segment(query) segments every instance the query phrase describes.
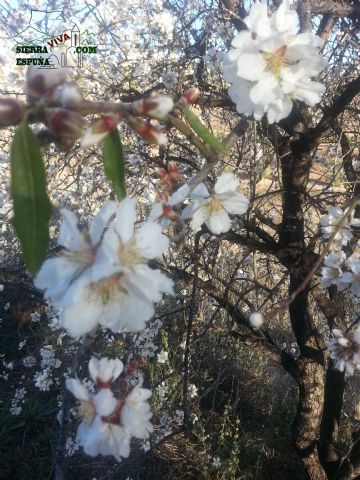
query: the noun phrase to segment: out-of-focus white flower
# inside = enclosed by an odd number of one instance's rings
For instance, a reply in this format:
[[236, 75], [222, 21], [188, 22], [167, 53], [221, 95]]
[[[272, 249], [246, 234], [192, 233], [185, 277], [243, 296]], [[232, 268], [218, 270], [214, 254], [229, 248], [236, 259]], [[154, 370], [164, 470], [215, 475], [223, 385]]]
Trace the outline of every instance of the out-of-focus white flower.
[[116, 220], [109, 226], [97, 251], [96, 262], [90, 269], [89, 276], [83, 275], [73, 282], [63, 299], [63, 324], [73, 336], [78, 336], [90, 330], [87, 326], [99, 324], [115, 331], [121, 331], [125, 328], [130, 331], [137, 331], [145, 328], [145, 322], [151, 318], [154, 312], [154, 302], [159, 302], [163, 294], [172, 293], [173, 282], [160, 271], [148, 267], [147, 262], [161, 255], [167, 249], [169, 241], [167, 237], [162, 234], [161, 226], [152, 222], [145, 222], [135, 233], [134, 226], [136, 217], [135, 200], [126, 197], [119, 205], [116, 212]]
[[41, 391], [49, 391], [50, 387], [53, 383], [53, 379], [51, 377], [51, 373], [49, 368], [47, 368], [42, 371], [38, 372], [34, 375], [34, 382], [36, 387]]
[[351, 274], [351, 281], [350, 290], [352, 294], [359, 297], [360, 295], [360, 259], [357, 258], [353, 256], [352, 256], [347, 259], [346, 263], [349, 268], [350, 268]]
[[94, 357], [92, 357], [89, 363], [89, 369], [90, 375], [92, 379], [96, 384], [98, 388], [106, 388], [112, 384], [119, 376], [122, 372], [124, 367], [122, 362], [118, 359], [114, 359], [102, 358], [99, 360]]
[[[320, 220], [321, 230], [325, 239], [329, 239], [336, 229], [343, 217], [345, 213], [338, 205], [330, 207], [327, 215], [323, 216]], [[340, 229], [336, 233], [334, 240], [337, 244], [337, 245], [341, 247], [348, 244], [348, 243], [353, 237], [351, 230], [351, 226], [360, 226], [360, 219], [354, 219], [352, 214], [344, 223]]]
[[58, 245], [64, 248], [63, 254], [45, 261], [36, 277], [34, 282], [36, 287], [41, 289], [45, 289], [45, 298], [51, 299], [54, 304], [57, 308], [61, 308], [63, 296], [70, 285], [81, 273], [85, 273], [87, 268], [92, 265], [95, 260], [96, 245], [99, 243], [105, 227], [115, 212], [116, 206], [115, 202], [109, 201], [100, 210], [92, 222], [88, 232], [86, 229], [80, 230], [78, 224], [78, 219], [74, 213], [65, 209], [61, 211], [64, 218], [60, 228], [60, 232], [58, 241]]
[[360, 370], [360, 329], [353, 332], [343, 334], [339, 329], [334, 329], [332, 332], [334, 339], [328, 342], [328, 346], [331, 358], [335, 361], [335, 365], [338, 370], [343, 371], [348, 375], [353, 375], [355, 368]]
[[249, 317], [249, 323], [251, 327], [255, 329], [259, 329], [263, 326], [264, 322], [264, 318], [262, 314], [258, 312], [253, 312], [255, 313], [251, 313]]
[[221, 461], [219, 457], [214, 457], [212, 463], [212, 465], [213, 467], [218, 469], [221, 465]]
[[324, 258], [324, 266], [321, 271], [321, 276], [320, 280], [321, 284], [324, 288], [328, 288], [331, 284], [336, 285], [339, 291], [343, 291], [348, 287], [352, 280], [352, 276], [348, 268], [346, 261], [346, 254], [342, 251], [338, 253], [332, 252]]
[[269, 123], [277, 122], [289, 115], [291, 111], [293, 99], [298, 99], [312, 106], [320, 101], [325, 89], [321, 83], [309, 80], [323, 70], [327, 63], [325, 59], [320, 55], [319, 50], [323, 43], [321, 38], [309, 32], [297, 34], [298, 17], [296, 11], [291, 9], [288, 1], [284, 0], [275, 13], [269, 19], [267, 5], [265, 1], [253, 3], [248, 16], [243, 20], [249, 29], [237, 33], [232, 41], [233, 48], [225, 55], [224, 64], [224, 78], [232, 84], [229, 90], [229, 95], [236, 104], [237, 111], [246, 115], [254, 114], [255, 119], [260, 120], [266, 113]]
[[80, 89], [76, 83], [69, 83], [69, 82], [62, 85], [58, 90], [56, 94], [56, 100], [61, 103], [62, 107], [68, 107], [73, 108], [77, 106], [82, 102], [83, 98], [82, 94]]
[[198, 394], [198, 389], [195, 384], [189, 384], [188, 387], [188, 391], [190, 398], [195, 398]]
[[79, 445], [76, 440], [74, 441], [72, 437], [68, 437], [66, 441], [65, 448], [67, 457], [68, 456], [72, 456], [78, 449], [79, 451]]
[[176, 86], [178, 78], [178, 76], [176, 72], [170, 71], [166, 71], [162, 76], [162, 82], [164, 85], [166, 89], [172, 89]]
[[205, 62], [210, 70], [217, 69], [215, 68], [220, 68], [222, 63], [222, 58], [220, 53], [217, 49], [213, 48], [209, 48], [211, 49], [208, 49], [206, 54], [203, 57], [204, 62]]
[[35, 357], [31, 356], [25, 356], [22, 361], [23, 365], [27, 368], [31, 368], [35, 365], [36, 361]]
[[158, 363], [163, 364], [167, 363], [168, 359], [168, 352], [163, 350], [157, 354], [157, 359]]
[[89, 456], [106, 455], [112, 455], [119, 461], [123, 458], [127, 458], [130, 453], [130, 441], [131, 435], [141, 439], [147, 439], [153, 430], [150, 420], [151, 416], [150, 407], [146, 400], [151, 396], [151, 392], [138, 386], [129, 394], [125, 400], [119, 400], [115, 398], [113, 392], [103, 384], [99, 384], [99, 377], [104, 383], [116, 378], [123, 369], [123, 362], [104, 358], [99, 361], [93, 358], [89, 363], [89, 370], [92, 377], [97, 381], [98, 391], [94, 394], [77, 378], [66, 378], [66, 386], [80, 402], [79, 414], [83, 418], [78, 428], [76, 440]]
[[[126, 328], [130, 331], [142, 330], [154, 312], [154, 302], [159, 302], [163, 294], [172, 293], [173, 282], [158, 270], [149, 268], [147, 264], [148, 260], [154, 259], [163, 253], [168, 246], [169, 240], [162, 232], [160, 224], [145, 221], [136, 233], [134, 227], [136, 217], [135, 200], [126, 198], [116, 207], [115, 202], [107, 202], [90, 226], [89, 231], [80, 232], [77, 226], [76, 216], [66, 210], [66, 219], [60, 232], [59, 244], [66, 247], [64, 255], [46, 261], [40, 271], [36, 279], [36, 285], [40, 288], [47, 288], [45, 295], [52, 300], [56, 307], [62, 309], [60, 320], [62, 325], [74, 337], [78, 337], [90, 331], [98, 324], [119, 331]], [[116, 221], [108, 225], [116, 211]]]
[[191, 227], [196, 231], [200, 229], [204, 222], [213, 234], [218, 234], [227, 232], [231, 226], [231, 222], [229, 214], [243, 214], [247, 211], [249, 203], [248, 199], [242, 194], [238, 192], [239, 182], [233, 173], [224, 173], [218, 179], [214, 186], [215, 193], [210, 195], [204, 184], [198, 185], [192, 192], [191, 197], [193, 200], [193, 205], [186, 207], [183, 213], [184, 218], [192, 218]]
[[156, 29], [161, 33], [165, 35], [168, 39], [171, 35], [173, 31], [174, 27], [174, 19], [170, 12], [166, 11], [162, 11], [162, 12], [157, 14], [151, 19], [151, 23], [152, 27]]
[[147, 402], [151, 395], [151, 391], [137, 386], [132, 391], [127, 397], [121, 411], [121, 419], [122, 423], [129, 433], [136, 438], [145, 440], [149, 438], [150, 435], [153, 431], [153, 427], [150, 421], [152, 414], [150, 410], [150, 406]]
[[76, 438], [79, 445], [83, 447], [85, 453], [90, 456], [94, 457], [100, 454], [105, 456], [110, 455], [114, 456], [119, 461], [123, 458], [127, 458], [130, 453], [130, 436], [125, 428], [116, 424], [105, 422], [97, 415], [91, 423], [89, 424], [83, 421], [79, 425]]

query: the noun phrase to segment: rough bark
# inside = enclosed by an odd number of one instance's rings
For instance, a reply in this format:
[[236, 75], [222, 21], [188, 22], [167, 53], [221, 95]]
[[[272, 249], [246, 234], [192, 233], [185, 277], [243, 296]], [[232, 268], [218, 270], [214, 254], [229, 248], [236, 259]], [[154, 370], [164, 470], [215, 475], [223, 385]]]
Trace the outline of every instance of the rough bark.
[[[300, 374], [298, 379], [299, 391], [299, 401], [297, 413], [293, 426], [293, 440], [295, 448], [301, 459], [309, 479], [314, 480], [325, 480], [327, 476], [320, 462], [317, 446], [323, 409], [325, 373], [324, 366], [324, 347], [312, 320], [309, 304], [309, 291], [306, 287], [290, 305], [289, 310], [290, 320], [301, 354], [299, 361]], [[314, 145], [305, 134], [291, 141], [285, 141], [281, 147], [282, 165], [282, 175], [284, 191], [283, 200], [283, 216], [280, 237], [281, 254], [285, 263], [290, 266], [290, 281], [289, 294], [295, 291], [303, 282], [310, 267], [307, 262], [304, 229], [303, 206], [312, 159], [311, 152]]]

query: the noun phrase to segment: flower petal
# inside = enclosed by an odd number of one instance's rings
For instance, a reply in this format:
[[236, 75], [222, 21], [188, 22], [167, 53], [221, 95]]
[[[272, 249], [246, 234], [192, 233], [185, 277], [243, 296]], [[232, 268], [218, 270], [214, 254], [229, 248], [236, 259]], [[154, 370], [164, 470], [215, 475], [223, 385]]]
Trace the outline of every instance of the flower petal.
[[100, 240], [104, 230], [108, 224], [112, 216], [114, 216], [116, 211], [116, 203], [113, 201], [107, 201], [101, 208], [95, 217], [90, 224], [89, 233], [91, 239], [92, 245], [96, 245]]
[[136, 247], [142, 255], [144, 257], [148, 259], [153, 259], [160, 256], [167, 249], [169, 245], [169, 239], [162, 233], [162, 229], [159, 224], [154, 222], [149, 221], [144, 223], [136, 233], [135, 238]]
[[134, 231], [134, 226], [136, 218], [136, 200], [126, 197], [120, 203], [117, 209], [116, 215], [115, 228], [116, 231], [120, 237], [122, 243], [127, 243], [133, 235]]
[[191, 223], [191, 228], [195, 231], [196, 231], [200, 230], [201, 226], [207, 221], [210, 215], [210, 213], [208, 207], [208, 202], [205, 202], [196, 207], [194, 207], [193, 213], [193, 217]]
[[223, 173], [218, 179], [215, 184], [215, 185], [214, 189], [216, 194], [220, 194], [228, 192], [232, 192], [236, 190], [239, 186], [239, 181], [234, 174], [235, 173]]
[[58, 244], [72, 251], [79, 251], [84, 250], [88, 248], [88, 244], [85, 240], [84, 236], [81, 232], [78, 225], [78, 219], [76, 215], [71, 211], [67, 209], [61, 209], [61, 213], [64, 218], [60, 228]]
[[210, 218], [206, 223], [211, 232], [215, 234], [215, 235], [227, 232], [231, 226], [231, 222], [230, 218], [228, 214], [224, 208], [220, 208], [219, 210], [211, 214]]

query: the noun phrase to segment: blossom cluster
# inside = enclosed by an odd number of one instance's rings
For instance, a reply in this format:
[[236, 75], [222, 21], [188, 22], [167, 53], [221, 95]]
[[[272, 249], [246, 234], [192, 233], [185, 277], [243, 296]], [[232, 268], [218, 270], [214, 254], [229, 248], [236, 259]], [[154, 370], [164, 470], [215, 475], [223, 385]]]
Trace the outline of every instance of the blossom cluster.
[[[350, 227], [360, 227], [360, 220], [353, 217], [355, 216], [353, 211], [344, 221], [343, 218], [348, 213], [338, 206], [333, 206], [329, 208], [329, 212], [320, 219], [320, 225], [322, 234], [325, 239], [329, 239], [336, 230], [334, 240], [339, 247], [346, 246], [353, 237], [353, 234]], [[340, 228], [341, 220], [343, 222]]]
[[142, 330], [154, 312], [154, 302], [159, 302], [164, 294], [172, 294], [173, 282], [161, 272], [148, 266], [148, 261], [161, 255], [168, 247], [168, 238], [162, 234], [161, 228], [157, 223], [149, 221], [142, 223], [139, 229], [135, 231], [136, 210], [134, 199], [126, 198], [118, 204], [112, 200], [105, 203], [93, 220], [88, 229], [80, 229], [75, 214], [68, 210], [62, 209], [64, 219], [61, 225], [58, 243], [64, 249], [60, 255], [45, 261], [35, 279], [35, 284], [38, 288], [45, 289], [45, 297], [51, 300], [55, 307], [61, 310], [60, 323], [74, 338], [79, 337], [91, 331], [99, 325], [106, 327], [116, 332]]
[[[332, 252], [324, 258], [324, 266], [321, 271], [321, 276], [320, 281], [322, 286], [327, 288], [334, 284], [339, 291], [349, 290], [353, 296], [360, 296], [360, 259], [354, 254], [348, 257], [344, 251]], [[352, 228], [360, 225], [359, 219], [354, 218], [354, 211], [350, 212], [348, 210], [344, 210], [338, 206], [333, 206], [329, 208], [329, 212], [320, 219], [320, 227], [323, 237], [327, 240], [333, 237], [333, 241], [341, 248], [348, 245], [354, 236]]]
[[80, 402], [79, 413], [82, 420], [78, 427], [76, 440], [78, 444], [84, 448], [85, 453], [91, 456], [104, 455], [112, 455], [119, 461], [123, 458], [127, 458], [130, 453], [130, 443], [131, 437], [144, 440], [148, 440], [150, 433], [154, 430], [150, 421], [152, 415], [148, 401], [151, 395], [151, 391], [138, 385], [130, 392], [122, 393], [122, 397], [116, 398], [110, 386], [124, 373], [124, 364], [118, 359], [103, 358], [99, 360], [92, 356], [89, 365], [89, 373], [97, 388], [96, 393], [92, 393], [78, 378], [68, 378], [65, 385]]
[[259, 1], [253, 4], [244, 22], [248, 28], [237, 33], [232, 40], [232, 48], [224, 57], [224, 79], [232, 84], [229, 89], [229, 95], [236, 105], [237, 111], [246, 115], [254, 115], [255, 119], [259, 120], [266, 114], [269, 123], [279, 122], [290, 114], [295, 99], [302, 101], [309, 105], [313, 106], [320, 101], [325, 89], [324, 85], [311, 79], [322, 71], [327, 63], [325, 59], [319, 52], [323, 42], [321, 38], [309, 32], [297, 34], [297, 28], [299, 21], [296, 11], [290, 8], [288, 0], [284, 0], [274, 14], [269, 19], [267, 1]]

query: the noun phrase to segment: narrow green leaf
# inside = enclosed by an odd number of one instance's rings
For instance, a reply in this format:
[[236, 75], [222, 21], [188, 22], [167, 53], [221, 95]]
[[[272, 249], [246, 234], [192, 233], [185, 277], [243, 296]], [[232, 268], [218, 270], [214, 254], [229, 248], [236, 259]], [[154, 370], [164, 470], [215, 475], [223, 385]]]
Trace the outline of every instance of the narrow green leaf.
[[126, 196], [125, 175], [125, 169], [123, 151], [118, 129], [114, 128], [103, 140], [103, 160], [105, 173], [108, 179], [112, 182], [114, 191], [119, 201]]
[[51, 205], [46, 192], [46, 178], [40, 148], [34, 134], [27, 123], [23, 121], [16, 130], [12, 145], [10, 158], [11, 166], [11, 188], [14, 210], [13, 224], [21, 244], [25, 261], [28, 269], [31, 273], [35, 273], [45, 258], [49, 238], [48, 225], [51, 209]]
[[223, 154], [227, 154], [227, 151], [223, 145], [216, 138], [203, 124], [198, 117], [192, 111], [185, 107], [182, 111], [186, 119], [186, 120], [198, 136], [207, 144], [213, 149]]

